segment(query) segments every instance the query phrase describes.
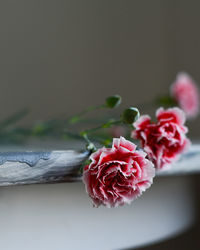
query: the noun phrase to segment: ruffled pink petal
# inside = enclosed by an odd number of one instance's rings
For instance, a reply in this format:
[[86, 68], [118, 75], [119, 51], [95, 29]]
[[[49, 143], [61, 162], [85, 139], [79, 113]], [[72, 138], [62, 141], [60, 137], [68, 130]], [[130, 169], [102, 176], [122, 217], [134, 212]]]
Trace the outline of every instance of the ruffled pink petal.
[[166, 110], [165, 111], [162, 107], [158, 109], [156, 113], [156, 118], [157, 116], [158, 121], [163, 122], [172, 122], [176, 123], [180, 125], [182, 125], [184, 124], [186, 119], [185, 116], [184, 112], [180, 109], [178, 107], [170, 108]]
[[151, 119], [150, 116], [146, 115], [144, 115], [140, 116], [140, 117], [137, 121], [133, 123], [133, 126], [137, 129], [144, 129], [147, 125], [151, 123]]
[[122, 147], [130, 151], [134, 151], [136, 149], [136, 145], [133, 143], [125, 139], [124, 137], [120, 136], [120, 138], [114, 138], [113, 141], [113, 148], [118, 149], [116, 148]]

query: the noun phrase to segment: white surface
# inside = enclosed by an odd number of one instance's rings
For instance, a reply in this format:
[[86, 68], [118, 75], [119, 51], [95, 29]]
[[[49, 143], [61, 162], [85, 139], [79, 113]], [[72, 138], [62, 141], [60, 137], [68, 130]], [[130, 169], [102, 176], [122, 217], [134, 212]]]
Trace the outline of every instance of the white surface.
[[189, 150], [185, 153], [181, 155], [179, 160], [178, 161], [174, 163], [168, 168], [157, 171], [156, 175], [160, 176], [177, 175], [186, 175], [191, 174], [200, 173], [200, 143], [192, 144]]
[[112, 209], [101, 207], [97, 209], [92, 207], [91, 201], [86, 194], [82, 183], [71, 183], [48, 185], [40, 185], [9, 187], [4, 187], [0, 188], [0, 219], [1, 223], [0, 232], [0, 242], [2, 250], [64, 250], [68, 249], [73, 250], [99, 250], [112, 250], [141, 245], [160, 240], [171, 236], [184, 230], [190, 226], [194, 219], [194, 205], [192, 185], [189, 177], [171, 177], [167, 178], [156, 179], [154, 185], [141, 197], [129, 206]]

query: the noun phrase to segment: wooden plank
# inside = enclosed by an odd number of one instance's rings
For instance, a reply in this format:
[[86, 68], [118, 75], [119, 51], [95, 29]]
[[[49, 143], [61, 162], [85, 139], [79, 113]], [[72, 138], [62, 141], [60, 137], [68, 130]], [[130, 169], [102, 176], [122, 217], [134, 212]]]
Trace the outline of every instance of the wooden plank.
[[[83, 152], [72, 150], [62, 150], [58, 151], [48, 151], [30, 152], [32, 151], [24, 152], [4, 152], [0, 153], [0, 186], [19, 185], [27, 184], [46, 183], [53, 183], [66, 182], [79, 181], [81, 180], [80, 167], [83, 162], [88, 158], [89, 154], [87, 151]], [[182, 155], [178, 162], [174, 164], [171, 168], [161, 171], [157, 171], [157, 176], [162, 176], [185, 175], [191, 174], [200, 173], [200, 144], [193, 145], [188, 152]]]
[[81, 176], [80, 171], [80, 167], [83, 162], [88, 158], [89, 152], [79, 152], [72, 150], [67, 150], [65, 151], [36, 152], [12, 152], [0, 153], [0, 186], [5, 186], [12, 185], [42, 183], [49, 183], [68, 182], [80, 180]]

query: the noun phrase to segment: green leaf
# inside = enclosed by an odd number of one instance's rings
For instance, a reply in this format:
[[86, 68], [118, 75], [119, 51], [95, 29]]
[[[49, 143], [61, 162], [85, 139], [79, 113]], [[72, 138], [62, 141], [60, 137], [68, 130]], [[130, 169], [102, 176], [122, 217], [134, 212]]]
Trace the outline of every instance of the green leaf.
[[120, 105], [121, 101], [121, 97], [118, 95], [113, 95], [115, 96], [111, 96], [107, 98], [106, 97], [106, 102], [105, 103], [106, 107], [110, 108], [114, 108]]
[[139, 118], [140, 114], [138, 109], [133, 107], [128, 107], [130, 108], [125, 109], [123, 113], [122, 114], [121, 118], [123, 122], [127, 124], [131, 124], [133, 123]]

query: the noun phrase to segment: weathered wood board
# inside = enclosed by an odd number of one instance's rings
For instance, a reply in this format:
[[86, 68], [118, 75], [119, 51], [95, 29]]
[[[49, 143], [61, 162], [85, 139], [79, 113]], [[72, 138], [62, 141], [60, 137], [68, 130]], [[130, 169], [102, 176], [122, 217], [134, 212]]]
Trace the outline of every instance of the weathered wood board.
[[80, 167], [83, 162], [88, 158], [89, 152], [78, 152], [71, 150], [67, 150], [65, 151], [37, 152], [16, 152], [0, 153], [0, 186], [14, 185], [23, 184], [44, 183], [63, 182], [69, 182], [78, 180], [81, 176], [80, 171]]
[[[88, 158], [89, 154], [87, 151], [83, 152], [72, 150], [61, 150], [59, 151], [38, 151], [30, 152], [32, 151], [22, 152], [0, 152], [0, 186], [6, 186], [11, 185], [45, 183], [51, 183], [81, 181], [80, 167], [83, 162]], [[187, 153], [183, 154], [177, 163], [176, 163], [170, 168], [163, 171], [157, 171], [157, 176], [180, 175], [189, 174], [200, 173], [200, 144], [194, 144]]]

